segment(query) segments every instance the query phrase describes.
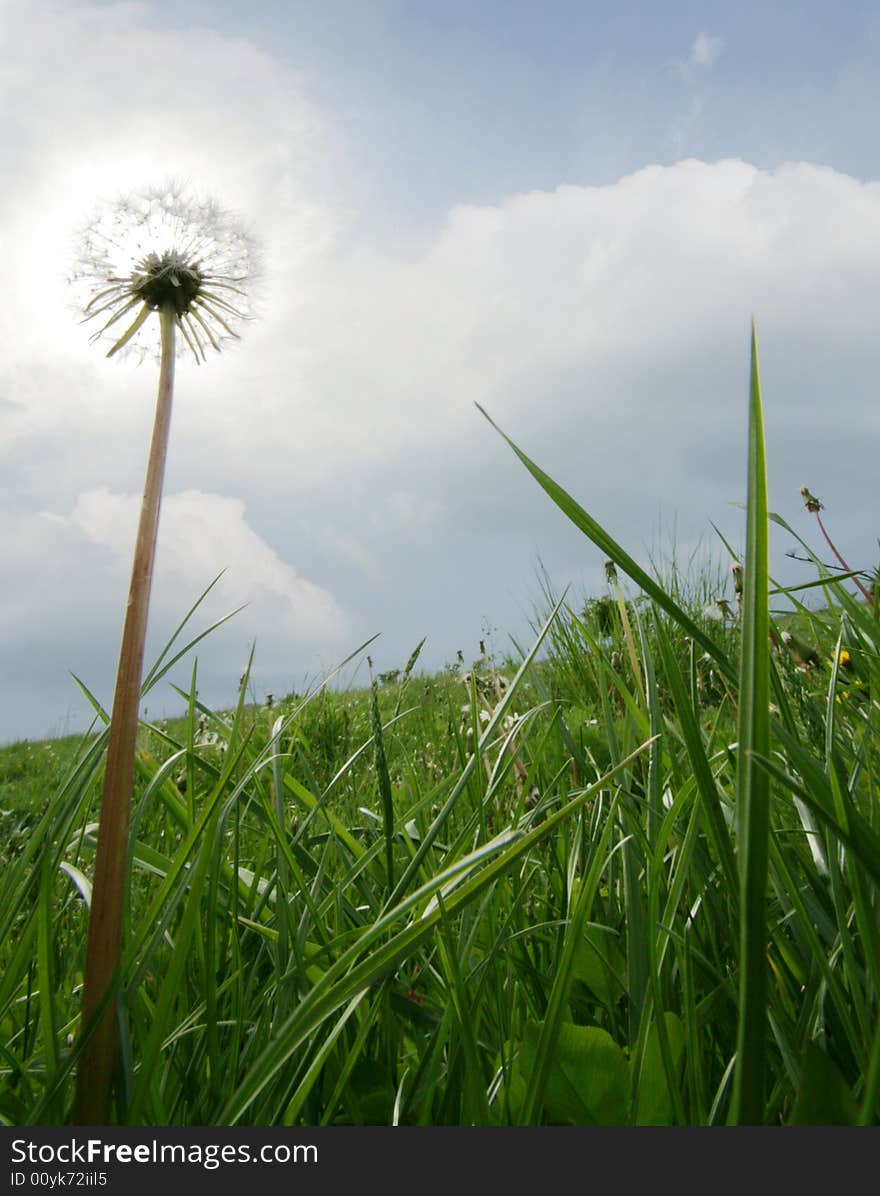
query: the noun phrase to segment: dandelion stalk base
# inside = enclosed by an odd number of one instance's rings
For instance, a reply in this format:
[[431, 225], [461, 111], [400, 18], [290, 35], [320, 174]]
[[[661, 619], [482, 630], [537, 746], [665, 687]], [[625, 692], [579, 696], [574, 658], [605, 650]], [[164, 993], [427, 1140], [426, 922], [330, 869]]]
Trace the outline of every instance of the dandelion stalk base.
[[74, 1119], [78, 1125], [98, 1125], [110, 1122], [112, 1087], [118, 1037], [116, 993], [108, 994], [119, 978], [130, 816], [144, 651], [173, 397], [176, 313], [171, 306], [160, 309], [161, 345], [160, 373], [154, 426], [148, 461], [113, 703], [97, 843], [85, 970], [81, 1032], [87, 1034], [96, 1022], [81, 1055], [77, 1073]]

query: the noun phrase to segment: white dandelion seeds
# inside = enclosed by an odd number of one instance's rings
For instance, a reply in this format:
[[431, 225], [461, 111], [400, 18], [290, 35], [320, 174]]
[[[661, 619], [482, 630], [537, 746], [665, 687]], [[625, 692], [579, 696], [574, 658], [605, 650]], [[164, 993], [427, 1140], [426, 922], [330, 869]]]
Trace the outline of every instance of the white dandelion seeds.
[[142, 357], [158, 355], [160, 341], [150, 315], [167, 307], [172, 313], [183, 343], [198, 362], [205, 361], [208, 346], [219, 352], [222, 342], [239, 338], [238, 326], [252, 316], [249, 294], [257, 271], [257, 246], [235, 215], [220, 208], [214, 201], [189, 195], [180, 183], [170, 182], [101, 206], [81, 234], [71, 281], [84, 322], [102, 321], [90, 339], [112, 340], [108, 358], [125, 346]]

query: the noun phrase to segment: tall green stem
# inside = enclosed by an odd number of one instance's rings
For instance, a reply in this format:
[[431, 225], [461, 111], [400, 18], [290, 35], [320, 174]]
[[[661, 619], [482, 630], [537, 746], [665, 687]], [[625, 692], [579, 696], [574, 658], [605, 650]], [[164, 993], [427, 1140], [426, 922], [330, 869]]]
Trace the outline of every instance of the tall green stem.
[[121, 645], [111, 720], [96, 852], [85, 970], [81, 1032], [88, 1033], [94, 1019], [98, 1019], [79, 1059], [73, 1121], [81, 1126], [110, 1123], [112, 1084], [118, 1037], [116, 992], [108, 993], [117, 980], [120, 962], [131, 801], [133, 790], [137, 730], [147, 622], [172, 407], [175, 345], [175, 315], [172, 308], [160, 309], [161, 355], [158, 394]]
[[765, 1101], [764, 1086], [767, 1037], [767, 902], [769, 834], [769, 776], [755, 757], [767, 758], [770, 754], [769, 573], [767, 479], [763, 416], [756, 336], [753, 325], [752, 336], [748, 468], [747, 526], [738, 720], [737, 784], [740, 920], [739, 1002], [736, 1064], [731, 1119], [737, 1125], [761, 1125]]

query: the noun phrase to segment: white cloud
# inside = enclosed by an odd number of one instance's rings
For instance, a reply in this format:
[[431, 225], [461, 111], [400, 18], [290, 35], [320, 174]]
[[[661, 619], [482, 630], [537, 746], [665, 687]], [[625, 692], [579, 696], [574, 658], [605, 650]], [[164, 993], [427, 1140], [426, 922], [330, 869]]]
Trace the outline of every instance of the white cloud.
[[723, 48], [723, 41], [721, 37], [704, 32], [700, 32], [695, 39], [691, 47], [690, 60], [694, 65], [710, 68], [718, 60]]
[[[302, 577], [249, 526], [243, 501], [192, 490], [164, 497], [150, 615], [149, 664], [201, 592], [221, 571], [225, 571], [192, 622], [193, 634], [245, 603], [245, 609], [199, 645], [200, 692], [205, 700], [229, 704], [253, 640], [257, 642], [253, 678], [259, 689], [287, 692], [308, 670], [313, 677], [342, 660], [362, 637], [356, 621], [326, 589]], [[4, 678], [17, 697], [30, 689], [45, 696], [45, 708], [18, 709], [8, 692], [0, 693], [5, 737], [33, 733], [52, 729], [68, 706], [83, 710], [67, 673], [78, 674], [105, 704], [109, 703], [140, 498], [97, 489], [79, 495], [70, 513], [0, 515], [0, 540], [4, 548], [4, 587], [0, 600], [0, 653], [5, 661]], [[166, 686], [149, 703], [179, 705]], [[185, 684], [191, 661], [171, 677]]]
[[[0, 692], [6, 727], [45, 729], [58, 715], [26, 714], [23, 694], [67, 685], [65, 669], [111, 680], [156, 383], [152, 369], [103, 360], [68, 312], [62, 280], [66, 229], [89, 208], [92, 191], [115, 191], [168, 172], [186, 176], [254, 220], [269, 262], [260, 318], [237, 349], [199, 369], [182, 361], [178, 373], [151, 632], [157, 643], [217, 571], [229, 566], [206, 620], [246, 600], [251, 605], [199, 651], [227, 698], [251, 639], [257, 637], [257, 666], [300, 677], [317, 649], [330, 666], [373, 630], [385, 633], [383, 667], [398, 666], [426, 633], [426, 666], [477, 639], [484, 615], [503, 630], [527, 603], [537, 553], [558, 580], [601, 584], [601, 559], [550, 504], [472, 406], [476, 400], [637, 555], [650, 541], [659, 511], [679, 518], [679, 544], [694, 544], [712, 518], [735, 536], [740, 518], [749, 317], [757, 317], [764, 375], [772, 502], [796, 522], [804, 482], [834, 510], [851, 512], [843, 527], [850, 556], [869, 561], [876, 547], [865, 497], [874, 486], [880, 257], [880, 186], [800, 162], [765, 171], [739, 160], [648, 166], [605, 187], [573, 186], [511, 195], [496, 206], [455, 205], [433, 236], [405, 249], [354, 242], [344, 214], [358, 196], [333, 186], [334, 141], [294, 77], [249, 43], [201, 31], [162, 31], [147, 7], [10, 4], [1, 10], [20, 48], [0, 77], [0, 106], [22, 115], [3, 131], [7, 186], [0, 204], [10, 302], [0, 310], [0, 473], [6, 487], [0, 530], [5, 562], [0, 628], [7, 688]], [[721, 47], [708, 33], [694, 43], [693, 66], [710, 66]]]
[[[249, 603], [259, 624], [268, 628], [273, 638], [288, 637], [291, 650], [300, 650], [306, 645], [342, 645], [351, 629], [350, 622], [329, 592], [301, 577], [248, 525], [244, 502], [238, 499], [190, 490], [163, 498], [155, 584], [165, 610], [179, 604], [185, 595], [198, 594], [211, 579], [223, 572], [214, 598], [230, 604]], [[82, 534], [93, 544], [110, 551], [109, 567], [127, 577], [140, 503], [140, 496], [115, 494], [100, 489], [80, 494], [70, 515], [48, 514], [52, 521]]]

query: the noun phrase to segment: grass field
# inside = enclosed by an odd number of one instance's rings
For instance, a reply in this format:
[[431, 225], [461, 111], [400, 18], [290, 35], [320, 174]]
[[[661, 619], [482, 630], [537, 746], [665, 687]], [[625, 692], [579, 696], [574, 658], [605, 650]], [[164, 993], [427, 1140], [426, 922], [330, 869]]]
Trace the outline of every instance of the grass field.
[[[584, 606], [552, 597], [519, 657], [501, 661], [480, 653], [427, 678], [414, 657], [370, 688], [344, 692], [328, 686], [254, 707], [243, 678], [237, 705], [220, 714], [199, 704], [194, 674], [185, 718], [140, 726], [126, 902], [114, 1116], [124, 1124], [876, 1124], [880, 1118], [880, 803], [877, 793], [880, 629], [875, 608], [800, 543], [815, 565], [801, 590], [778, 593], [767, 570], [768, 521], [759, 379], [753, 358], [745, 568], [739, 596], [729, 566], [694, 577], [649, 575], [566, 493], [512, 445], [541, 488], [609, 559], [607, 589]], [[77, 1063], [89, 1030], [79, 1019], [97, 810], [107, 730], [83, 738], [0, 750], [3, 867], [0, 876], [0, 1115], [9, 1125], [69, 1121]], [[160, 681], [175, 644], [146, 685]]]

